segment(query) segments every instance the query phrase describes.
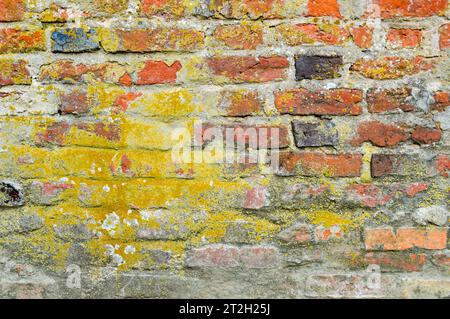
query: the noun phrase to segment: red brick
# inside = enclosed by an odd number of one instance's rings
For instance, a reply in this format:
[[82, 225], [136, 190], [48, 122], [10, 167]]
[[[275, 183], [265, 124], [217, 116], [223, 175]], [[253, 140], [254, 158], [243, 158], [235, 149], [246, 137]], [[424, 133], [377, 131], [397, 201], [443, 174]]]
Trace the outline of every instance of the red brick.
[[335, 155], [320, 153], [307, 152], [297, 153], [287, 152], [285, 153], [280, 153], [280, 173], [290, 175], [297, 174], [307, 176], [347, 177], [356, 177], [360, 176], [362, 164], [362, 156], [359, 154], [341, 154]]
[[119, 141], [121, 137], [121, 128], [116, 124], [106, 124], [99, 121], [93, 122], [85, 122], [69, 123], [66, 121], [60, 121], [48, 124], [44, 123], [39, 125], [39, 129], [36, 134], [36, 143], [39, 145], [60, 145], [58, 146], [66, 145], [66, 136], [72, 128], [91, 133], [98, 137], [101, 137], [108, 141], [115, 142]]
[[445, 177], [449, 177], [450, 165], [450, 156], [446, 155], [440, 155], [436, 158], [435, 165], [435, 166], [437, 170], [440, 175]]
[[112, 107], [112, 111], [116, 114], [127, 111], [129, 104], [138, 98], [142, 96], [142, 93], [138, 93], [130, 92], [119, 96], [114, 103]]
[[57, 82], [72, 83], [87, 82], [88, 80], [105, 82], [119, 84], [130, 85], [128, 81], [123, 82], [123, 79], [129, 75], [125, 67], [115, 62], [110, 62], [98, 64], [93, 64], [89, 65], [85, 64], [76, 64], [70, 60], [59, 60], [43, 66], [42, 65], [39, 76], [39, 80], [45, 82]]
[[0, 22], [11, 22], [23, 20], [25, 13], [26, 8], [25, 7], [25, 1], [23, 0], [0, 0]]
[[374, 4], [379, 6], [381, 13], [381, 18], [408, 17], [426, 17], [436, 15], [442, 15], [449, 4], [447, 0], [374, 0]]
[[422, 31], [415, 29], [390, 29], [387, 36], [387, 39], [391, 47], [396, 48], [415, 48], [420, 46], [422, 41]]
[[281, 114], [302, 115], [358, 115], [362, 113], [362, 108], [359, 103], [363, 101], [363, 96], [362, 91], [349, 89], [338, 89], [326, 90], [310, 91], [306, 89], [301, 88], [284, 91], [275, 92], [275, 106]]
[[440, 40], [440, 47], [442, 50], [446, 49], [450, 47], [450, 24], [445, 24], [439, 28]]
[[381, 147], [389, 147], [398, 145], [400, 143], [408, 140], [409, 136], [403, 129], [395, 125], [386, 124], [376, 121], [372, 121], [368, 122], [364, 122], [360, 124], [357, 130], [357, 135], [352, 141], [352, 145], [357, 146], [361, 145], [365, 142], [370, 142], [375, 145]]
[[0, 59], [0, 68], [2, 71], [0, 74], [0, 86], [13, 85], [29, 85], [32, 81], [31, 76], [27, 67], [27, 61], [23, 60], [17, 60], [17, 61], [9, 59]]
[[396, 89], [390, 89], [384, 90], [372, 89], [368, 91], [367, 96], [367, 100], [368, 108], [369, 112], [374, 113], [382, 113], [392, 111], [399, 109], [405, 112], [413, 111], [416, 107], [408, 100], [411, 96], [411, 89], [407, 88], [400, 88]]
[[349, 37], [349, 32], [345, 29], [342, 28], [337, 25], [327, 24], [323, 25], [311, 24], [299, 24], [295, 25], [282, 25], [277, 27], [276, 29], [282, 36], [284, 40], [288, 45], [293, 46], [318, 43], [324, 44], [335, 45], [343, 44]]
[[9, 28], [5, 29], [0, 29], [0, 53], [24, 53], [36, 51], [44, 51], [46, 48], [46, 43], [45, 34], [43, 30], [30, 31], [13, 28]]
[[385, 191], [385, 189], [372, 184], [355, 184], [347, 187], [347, 200], [358, 203], [362, 204], [364, 206], [374, 208], [374, 207], [383, 206], [389, 202], [393, 197]]
[[248, 82], [255, 83], [286, 79], [287, 75], [287, 69], [289, 65], [287, 58], [278, 56], [266, 57], [245, 57], [231, 56], [229, 57], [215, 57], [207, 59], [207, 64], [213, 73], [215, 75], [225, 77], [237, 83], [244, 82]]
[[248, 209], [256, 210], [269, 206], [270, 203], [269, 198], [269, 193], [266, 187], [260, 186], [258, 186], [247, 191], [243, 205], [243, 208]]
[[395, 251], [400, 250], [406, 250], [414, 248], [419, 248], [431, 250], [436, 250], [445, 249], [447, 246], [447, 228], [440, 228], [436, 227], [430, 228], [419, 228], [406, 227], [400, 228], [395, 232], [392, 228], [382, 228], [366, 229], [365, 234], [365, 245], [367, 250], [391, 250]]
[[308, 3], [308, 15], [311, 16], [317, 17], [324, 16], [330, 16], [339, 18], [343, 16], [341, 16], [339, 4], [337, 0], [309, 0]]
[[414, 197], [418, 194], [428, 189], [428, 184], [426, 183], [414, 183], [410, 185], [409, 186], [405, 191], [406, 193], [409, 197]]
[[402, 271], [413, 272], [417, 272], [421, 271], [426, 261], [426, 254], [405, 254], [378, 252], [380, 253], [367, 253], [365, 256], [365, 263], [372, 265], [377, 265], [381, 266], [382, 271], [385, 270]]
[[89, 105], [86, 92], [80, 89], [76, 89], [68, 93], [61, 93], [59, 97], [59, 112], [62, 114], [75, 114], [79, 115], [81, 114], [85, 114], [89, 112]]
[[60, 121], [50, 125], [45, 126], [41, 132], [38, 132], [36, 137], [38, 145], [53, 144], [58, 145], [63, 145], [65, 136], [70, 130], [70, 124], [64, 121]]
[[441, 111], [445, 111], [448, 106], [450, 106], [450, 96], [449, 92], [439, 91], [434, 94], [434, 99], [435, 101], [432, 106], [432, 110]]
[[175, 83], [177, 79], [177, 74], [182, 68], [180, 61], [176, 61], [170, 65], [170, 66], [163, 61], [147, 60], [144, 66], [138, 73], [138, 78], [136, 84], [141, 85], [163, 84], [166, 83]]
[[376, 59], [365, 59], [363, 58], [358, 60], [351, 66], [350, 70], [359, 73], [363, 76], [370, 79], [381, 80], [398, 79], [420, 73], [422, 71], [428, 71], [432, 69], [433, 63], [428, 61], [424, 58], [419, 56], [419, 57], [409, 59], [400, 57], [390, 56]]
[[216, 28], [213, 35], [215, 39], [223, 43], [227, 46], [233, 49], [248, 50], [252, 50], [256, 49], [259, 45], [263, 44], [263, 31], [261, 25], [223, 25]]
[[413, 132], [411, 137], [413, 141], [419, 144], [430, 144], [441, 141], [442, 136], [442, 131], [438, 129], [432, 129], [420, 126], [415, 128]]
[[241, 90], [237, 91], [226, 91], [222, 93], [219, 103], [219, 108], [225, 110], [227, 116], [247, 116], [254, 115], [258, 114], [262, 112], [263, 108], [262, 102], [259, 96], [258, 92], [254, 91]]
[[353, 40], [357, 46], [363, 49], [368, 49], [372, 47], [373, 43], [373, 31], [374, 31], [373, 27], [365, 26], [358, 26], [360, 27], [355, 27], [351, 29], [351, 34], [353, 38]]

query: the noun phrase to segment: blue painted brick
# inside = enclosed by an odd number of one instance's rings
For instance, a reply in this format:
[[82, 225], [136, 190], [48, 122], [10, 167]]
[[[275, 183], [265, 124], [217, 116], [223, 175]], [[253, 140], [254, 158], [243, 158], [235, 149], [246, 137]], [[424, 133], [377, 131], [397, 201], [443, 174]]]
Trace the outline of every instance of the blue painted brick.
[[91, 51], [99, 49], [99, 43], [96, 31], [92, 29], [87, 31], [81, 28], [68, 28], [64, 29], [60, 29], [53, 31], [51, 38], [52, 40], [52, 51], [55, 52], [75, 52], [73, 53]]

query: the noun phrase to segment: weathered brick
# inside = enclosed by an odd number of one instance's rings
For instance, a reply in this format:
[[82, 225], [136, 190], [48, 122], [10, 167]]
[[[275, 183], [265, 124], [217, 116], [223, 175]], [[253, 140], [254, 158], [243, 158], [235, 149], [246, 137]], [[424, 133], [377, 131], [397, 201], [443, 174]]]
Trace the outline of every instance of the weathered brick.
[[297, 174], [307, 176], [349, 177], [356, 177], [360, 176], [362, 164], [362, 156], [359, 154], [341, 154], [335, 155], [309, 152], [293, 153], [287, 152], [280, 154], [280, 173], [284, 175], [293, 175]]
[[109, 15], [120, 12], [124, 11], [128, 8], [129, 0], [94, 0], [87, 3], [85, 9], [89, 15], [94, 16], [100, 16]]
[[27, 68], [28, 62], [24, 60], [0, 59], [0, 68], [2, 71], [0, 75], [0, 86], [13, 85], [29, 85], [32, 81], [31, 76]]
[[218, 1], [202, 1], [201, 5], [194, 10], [197, 14], [207, 17], [234, 19], [244, 19], [248, 18], [254, 20], [262, 18], [267, 19], [273, 19], [287, 17], [294, 17], [299, 15], [301, 6], [303, 4], [303, 0], [271, 0], [267, 1], [239, 0], [222, 0]]
[[90, 29], [86, 30], [82, 28], [66, 28], [64, 29], [57, 29], [53, 31], [51, 35], [52, 43], [52, 52], [67, 52], [76, 53], [93, 51], [99, 49], [99, 43], [95, 29]]
[[415, 75], [423, 71], [427, 71], [431, 70], [433, 66], [432, 62], [428, 62], [424, 57], [418, 57], [409, 59], [400, 57], [389, 56], [376, 59], [359, 59], [351, 66], [350, 71], [356, 72], [369, 79], [380, 80], [399, 79], [408, 76]]
[[36, 51], [44, 51], [46, 48], [46, 43], [45, 34], [43, 30], [36, 30], [32, 31], [24, 30], [13, 28], [9, 28], [5, 29], [0, 29], [0, 53], [24, 53]]
[[[144, 219], [137, 228], [137, 239], [142, 240], [178, 240], [185, 239], [197, 229], [204, 227], [200, 225], [200, 223], [205, 221], [207, 215], [204, 213], [193, 212], [195, 213], [188, 213], [159, 209], [157, 210], [150, 210], [142, 211], [141, 215]], [[188, 226], [191, 223], [197, 223], [200, 227], [193, 228]]]
[[278, 56], [266, 57], [246, 57], [231, 56], [227, 57], [213, 57], [206, 60], [207, 64], [213, 75], [226, 78], [235, 83], [249, 82], [254, 83], [265, 82], [286, 79], [287, 75], [287, 69], [289, 65], [287, 58]]
[[295, 25], [281, 25], [275, 28], [279, 32], [283, 38], [284, 42], [291, 46], [294, 46], [306, 44], [313, 44], [317, 43], [333, 45], [339, 45], [344, 43], [349, 37], [349, 32], [345, 29], [342, 28], [337, 25], [327, 24], [323, 25], [311, 24], [299, 24]]
[[439, 45], [440, 43], [440, 48], [443, 50], [449, 48], [450, 46], [450, 24], [445, 24], [439, 28], [440, 40]]
[[450, 165], [450, 156], [446, 155], [438, 155], [435, 161], [435, 167], [438, 172], [441, 176], [448, 177], [449, 177]]
[[24, 193], [22, 187], [18, 184], [14, 182], [6, 181], [0, 181], [0, 207], [14, 207], [21, 206], [25, 203], [24, 197]]
[[420, 46], [422, 41], [422, 31], [418, 29], [390, 29], [387, 34], [387, 38], [389, 45], [393, 48], [415, 48]]
[[[240, 124], [218, 125], [208, 123], [203, 126], [203, 142], [205, 145], [218, 137], [211, 133], [217, 131], [221, 133], [224, 142], [229, 139], [236, 144], [260, 149], [271, 148], [276, 149], [281, 148], [285, 148], [289, 146], [289, 128], [284, 125], [254, 125]], [[274, 130], [278, 130], [275, 133]]]
[[25, 1], [23, 0], [0, 0], [0, 22], [11, 22], [23, 20], [25, 13], [26, 8], [25, 5]]
[[111, 53], [124, 52], [131, 52], [140, 53], [144, 52], [173, 51], [195, 51], [203, 48], [205, 36], [203, 32], [192, 29], [161, 28], [155, 29], [135, 29], [131, 30], [117, 29], [108, 30], [104, 29], [100, 30], [99, 37], [101, 44], [104, 50]]
[[217, 40], [223, 43], [227, 46], [233, 49], [246, 50], [255, 50], [259, 46], [263, 44], [263, 30], [260, 24], [243, 24], [241, 25], [223, 25], [216, 28], [214, 32], [213, 37]]
[[409, 17], [426, 17], [434, 15], [439, 15], [443, 14], [445, 10], [448, 6], [448, 0], [437, 0], [433, 1], [425, 0], [375, 0], [374, 4], [379, 6], [380, 12], [382, 18]]
[[221, 93], [219, 104], [219, 109], [224, 110], [226, 115], [240, 117], [260, 114], [262, 112], [263, 108], [262, 102], [259, 96], [258, 92], [254, 91], [246, 90], [239, 90], [235, 91], [225, 91]]
[[41, 12], [39, 16], [39, 20], [43, 23], [64, 23], [68, 21], [69, 19], [69, 15], [67, 9], [64, 8], [56, 4], [51, 4], [48, 8]]
[[135, 84], [142, 85], [162, 84], [167, 83], [175, 83], [177, 79], [177, 74], [182, 68], [180, 61], [176, 61], [170, 65], [169, 65], [163, 61], [148, 60], [143, 67], [138, 73], [138, 78]]
[[190, 252], [186, 262], [188, 267], [196, 268], [199, 267], [214, 267], [233, 268], [237, 267], [252, 268], [266, 268], [277, 267], [280, 262], [280, 258], [278, 250], [274, 247], [270, 246], [243, 246], [243, 247], [219, 245], [213, 245], [195, 249]]
[[396, 125], [385, 124], [377, 121], [371, 121], [367, 122], [364, 122], [359, 125], [357, 131], [357, 135], [352, 141], [352, 145], [357, 146], [361, 145], [365, 142], [370, 142], [375, 145], [381, 147], [390, 147], [398, 145], [399, 143], [407, 141], [409, 138], [409, 134], [405, 130], [400, 127]]
[[243, 206], [243, 208], [248, 209], [257, 210], [261, 209], [270, 205], [270, 196], [269, 192], [267, 188], [262, 186], [258, 186], [247, 191], [244, 201]]
[[438, 265], [436, 266], [450, 267], [450, 254], [447, 250], [447, 252], [433, 254], [432, 260], [433, 264]]
[[61, 182], [48, 182], [34, 181], [27, 187], [27, 196], [29, 200], [38, 205], [53, 205], [61, 201], [61, 196], [65, 191], [75, 188], [72, 184]]
[[360, 104], [363, 99], [362, 91], [349, 89], [335, 89], [327, 90], [309, 91], [306, 89], [301, 88], [291, 90], [275, 92], [275, 105], [281, 114], [304, 115], [358, 115], [362, 113], [362, 108]]
[[365, 26], [357, 26], [359, 27], [354, 27], [351, 29], [351, 33], [353, 40], [357, 46], [363, 49], [368, 49], [372, 47], [373, 45], [373, 27]]
[[[316, 274], [307, 277], [306, 281], [302, 284], [304, 287], [306, 296], [312, 297], [331, 298], [363, 298], [361, 297], [371, 298], [383, 296], [384, 292], [384, 289], [377, 289], [368, 285], [368, 277], [360, 274]], [[385, 287], [386, 291], [388, 285], [385, 283], [380, 283], [381, 287]]]
[[411, 254], [380, 252], [376, 252], [374, 253], [367, 253], [364, 258], [366, 263], [372, 265], [379, 265], [382, 271], [397, 271], [418, 272], [422, 270], [424, 265], [426, 261], [426, 254]]
[[330, 16], [339, 18], [343, 16], [341, 16], [339, 4], [337, 0], [309, 0], [308, 3], [308, 15], [311, 16], [315, 17], [326, 16]]
[[324, 120], [326, 121], [316, 122], [310, 123], [297, 121], [293, 121], [293, 130], [295, 142], [297, 147], [310, 147], [329, 146], [333, 146], [338, 144], [339, 140], [339, 135], [336, 129], [334, 124], [330, 121]]
[[307, 244], [312, 242], [314, 238], [312, 230], [310, 224], [301, 223], [297, 223], [279, 233], [277, 237], [286, 242], [296, 243], [301, 244]]
[[412, 133], [411, 137], [413, 141], [419, 144], [430, 144], [441, 141], [442, 136], [442, 131], [438, 129], [433, 129], [425, 127], [419, 126], [417, 127], [416, 127]]
[[[414, 155], [396, 154], [373, 154], [371, 162], [372, 177], [399, 176], [432, 176], [436, 175], [436, 169], [439, 171], [438, 166], [438, 162], [436, 159], [436, 167], [435, 169], [432, 161]], [[441, 171], [445, 171], [444, 167]]]
[[377, 207], [395, 204], [397, 202], [402, 201], [407, 197], [411, 198], [417, 196], [428, 190], [429, 186], [427, 183], [416, 183], [403, 185], [396, 183], [391, 184], [355, 184], [349, 185], [346, 189], [346, 193], [345, 200], [350, 202], [350, 203], [372, 208]]
[[126, 85], [132, 85], [129, 81], [130, 76], [125, 67], [115, 62], [108, 62], [100, 64], [76, 64], [71, 60], [57, 60], [47, 65], [43, 65], [40, 70], [39, 80], [47, 83], [58, 82], [66, 83], [70, 84], [88, 82], [92, 81], [96, 82], [98, 81]]
[[62, 92], [59, 97], [59, 104], [58, 111], [62, 114], [73, 114], [77, 115], [89, 113], [90, 106], [88, 100], [86, 91], [78, 89], [75, 89], [67, 93]]
[[447, 228], [412, 228], [404, 227], [396, 230], [396, 232], [391, 228], [370, 228], [365, 230], [365, 245], [367, 250], [391, 250], [395, 251], [400, 250], [408, 250], [414, 248], [418, 248], [430, 250], [434, 250], [445, 249], [447, 246]]
[[145, 16], [149, 16], [149, 17], [158, 15], [165, 16], [167, 15], [173, 17], [181, 17], [185, 14], [186, 8], [185, 2], [184, 4], [182, 0], [140, 0], [140, 8], [142, 12]]
[[306, 79], [311, 80], [322, 80], [327, 79], [338, 78], [341, 76], [340, 71], [343, 65], [343, 58], [340, 56], [311, 56], [304, 55], [296, 57], [295, 65], [296, 71], [296, 78], [298, 81]]
[[415, 110], [415, 106], [411, 102], [411, 89], [407, 88], [399, 88], [395, 89], [387, 89], [383, 90], [375, 89], [370, 89], [367, 94], [367, 100], [368, 108], [369, 112], [374, 113], [382, 113], [392, 111], [399, 109], [405, 112], [407, 112]]
[[435, 102], [431, 105], [432, 110], [443, 111], [445, 111], [448, 106], [450, 106], [450, 96], [449, 92], [439, 91], [434, 94], [434, 98]]

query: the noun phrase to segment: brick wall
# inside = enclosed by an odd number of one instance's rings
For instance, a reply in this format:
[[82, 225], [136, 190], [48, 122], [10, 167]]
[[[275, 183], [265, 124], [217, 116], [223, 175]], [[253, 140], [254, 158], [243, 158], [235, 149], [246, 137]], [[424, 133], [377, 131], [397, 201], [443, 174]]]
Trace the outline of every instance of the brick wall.
[[[449, 136], [449, 9], [447, 0], [59, 0], [0, 0], [0, 296], [6, 298], [49, 297], [148, 297], [208, 298], [223, 297], [313, 298], [318, 297], [450, 297], [448, 229], [450, 151]], [[205, 137], [207, 128], [233, 133], [244, 148], [233, 153], [244, 160], [224, 163], [211, 160], [217, 153], [204, 151], [224, 141], [210, 136], [190, 149], [189, 159], [199, 155], [200, 161], [174, 161], [173, 154], [179, 143], [172, 135], [180, 130]], [[251, 148], [260, 156], [277, 156], [277, 166], [245, 159]], [[242, 132], [248, 130], [257, 134], [258, 146]]]

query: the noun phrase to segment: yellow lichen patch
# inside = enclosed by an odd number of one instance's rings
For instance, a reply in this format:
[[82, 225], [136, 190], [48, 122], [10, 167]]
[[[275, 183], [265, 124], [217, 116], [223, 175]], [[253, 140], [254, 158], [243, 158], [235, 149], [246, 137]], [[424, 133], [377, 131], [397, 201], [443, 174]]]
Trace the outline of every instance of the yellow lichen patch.
[[99, 28], [97, 29], [98, 37], [102, 47], [108, 52], [114, 52], [118, 51], [121, 46], [121, 40], [119, 35], [115, 32], [110, 29], [104, 28]]
[[117, 100], [120, 96], [126, 93], [125, 89], [121, 87], [102, 83], [99, 83], [95, 85], [87, 85], [87, 96], [88, 102], [91, 107], [91, 111], [94, 115], [102, 112], [109, 111], [113, 107]]
[[194, 97], [190, 91], [185, 89], [168, 91], [146, 94], [130, 103], [128, 111], [130, 113], [137, 113], [146, 116], [175, 117], [179, 117], [202, 111], [202, 106], [193, 101]]
[[210, 214], [204, 224], [206, 228], [191, 240], [195, 244], [199, 244], [203, 242], [216, 243], [221, 242], [227, 234], [227, 230], [231, 223], [239, 223], [238, 227], [242, 227], [246, 234], [251, 239], [249, 240], [259, 241], [266, 239], [275, 234], [279, 231], [279, 226], [265, 220], [251, 217], [235, 211], [223, 211], [225, 212], [213, 213]]
[[350, 213], [346, 212], [339, 214], [329, 211], [315, 211], [304, 214], [312, 224], [317, 225], [322, 225], [325, 227], [339, 226], [345, 231], [356, 228], [361, 227], [367, 219], [371, 217], [371, 213]]

